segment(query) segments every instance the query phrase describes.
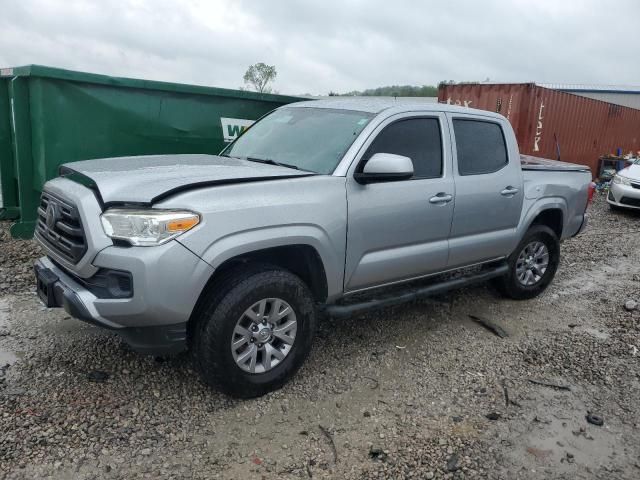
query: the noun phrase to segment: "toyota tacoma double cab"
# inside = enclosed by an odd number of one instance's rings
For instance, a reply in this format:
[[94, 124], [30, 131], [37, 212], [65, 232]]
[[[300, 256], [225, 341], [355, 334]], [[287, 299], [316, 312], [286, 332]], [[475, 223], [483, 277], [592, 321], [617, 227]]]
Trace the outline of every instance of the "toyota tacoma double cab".
[[342, 317], [491, 279], [503, 294], [513, 299], [529, 299], [541, 293], [550, 284], [558, 267], [561, 241], [584, 229], [592, 175], [584, 166], [520, 156], [512, 127], [504, 117], [494, 113], [446, 105], [398, 103], [392, 99], [328, 99], [292, 104], [276, 109], [255, 123], [218, 155], [157, 155], [82, 161], [62, 165], [59, 177], [45, 183], [41, 199], [35, 235], [47, 254], [35, 262], [38, 294], [47, 307], [62, 307], [74, 317], [117, 332], [135, 350], [156, 355], [190, 351], [204, 381], [236, 397], [255, 397], [280, 387], [300, 368], [310, 351], [318, 317]]

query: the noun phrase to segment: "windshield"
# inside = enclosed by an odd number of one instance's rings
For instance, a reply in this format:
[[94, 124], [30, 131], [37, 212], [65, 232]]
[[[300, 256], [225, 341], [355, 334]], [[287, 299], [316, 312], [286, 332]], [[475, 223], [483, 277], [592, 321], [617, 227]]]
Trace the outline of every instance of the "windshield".
[[347, 110], [300, 107], [285, 107], [271, 113], [245, 131], [237, 140], [223, 151], [221, 155], [244, 159], [278, 164], [322, 174], [332, 173], [347, 150], [373, 116], [369, 113]]

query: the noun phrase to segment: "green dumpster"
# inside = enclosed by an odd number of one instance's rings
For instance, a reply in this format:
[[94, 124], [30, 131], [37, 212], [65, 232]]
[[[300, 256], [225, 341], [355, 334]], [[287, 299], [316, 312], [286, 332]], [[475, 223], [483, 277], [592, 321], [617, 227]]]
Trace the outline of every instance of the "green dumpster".
[[113, 77], [33, 65], [23, 67], [0, 69], [0, 219], [16, 219], [10, 231], [14, 237], [31, 237], [34, 228], [37, 206], [43, 183], [57, 175], [59, 164], [88, 159], [134, 155], [180, 153], [205, 153], [216, 154], [245, 128], [262, 115], [277, 107], [303, 98], [181, 84]]

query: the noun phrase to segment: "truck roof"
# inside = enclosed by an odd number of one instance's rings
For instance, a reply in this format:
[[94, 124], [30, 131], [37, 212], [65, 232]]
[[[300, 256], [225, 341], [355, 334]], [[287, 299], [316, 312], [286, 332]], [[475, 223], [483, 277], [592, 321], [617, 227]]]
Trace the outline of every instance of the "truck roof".
[[391, 97], [349, 98], [351, 97], [332, 97], [324, 99], [305, 101], [288, 104], [281, 108], [293, 107], [324, 108], [348, 110], [365, 112], [377, 114], [387, 110], [393, 109], [394, 113], [419, 110], [421, 111], [450, 112], [472, 114], [497, 118], [505, 118], [501, 115], [493, 112], [465, 107], [440, 103], [431, 103], [418, 100], [406, 99], [401, 100]]

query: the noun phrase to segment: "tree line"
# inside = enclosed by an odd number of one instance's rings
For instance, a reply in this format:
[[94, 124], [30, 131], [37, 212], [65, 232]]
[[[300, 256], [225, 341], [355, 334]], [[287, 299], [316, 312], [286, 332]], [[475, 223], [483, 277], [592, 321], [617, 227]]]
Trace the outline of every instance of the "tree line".
[[[392, 85], [363, 90], [361, 91], [356, 90], [344, 93], [329, 92], [328, 96], [376, 96], [399, 97], [438, 97], [438, 87], [431, 85], [424, 85], [420, 86], [410, 85]], [[261, 62], [249, 66], [243, 77], [245, 85], [260, 93], [270, 93], [272, 90], [269, 84], [273, 82], [277, 76], [277, 71], [275, 65], [269, 65]], [[451, 84], [456, 83], [452, 80], [439, 82], [442, 84]]]
[[408, 97], [437, 97], [438, 93], [438, 87], [429, 85], [418, 86], [406, 85], [393, 85], [391, 86], [380, 87], [358, 91], [354, 90], [354, 91], [343, 93], [330, 92], [328, 96], [375, 96]]

